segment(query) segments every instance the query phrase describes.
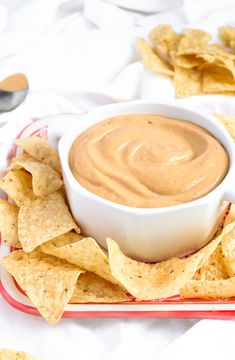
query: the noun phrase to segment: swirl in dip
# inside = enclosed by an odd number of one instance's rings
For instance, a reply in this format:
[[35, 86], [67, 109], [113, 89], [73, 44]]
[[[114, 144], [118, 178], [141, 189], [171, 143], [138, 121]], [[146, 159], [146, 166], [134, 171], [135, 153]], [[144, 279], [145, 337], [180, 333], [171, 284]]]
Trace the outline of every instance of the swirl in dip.
[[141, 115], [132, 114], [113, 117], [100, 122], [90, 127], [80, 134], [72, 145], [69, 156], [69, 163], [73, 175], [82, 186], [91, 192], [103, 198], [114, 202], [132, 207], [149, 208], [158, 208], [180, 204], [200, 198], [214, 189], [223, 179], [228, 171], [229, 161], [228, 155], [223, 147], [210, 133], [198, 126], [186, 121], [151, 114]]

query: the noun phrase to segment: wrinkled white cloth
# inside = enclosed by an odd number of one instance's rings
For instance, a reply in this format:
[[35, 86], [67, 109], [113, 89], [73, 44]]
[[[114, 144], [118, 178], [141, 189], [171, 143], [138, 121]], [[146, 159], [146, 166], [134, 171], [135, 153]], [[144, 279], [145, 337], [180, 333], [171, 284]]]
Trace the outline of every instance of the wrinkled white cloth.
[[[170, 23], [177, 31], [187, 27], [200, 28], [210, 31], [216, 40], [218, 25], [235, 25], [235, 0], [66, 0], [0, 0], [0, 78], [19, 71], [27, 74], [30, 85], [30, 92], [25, 102], [17, 109], [7, 114], [0, 115], [0, 124], [9, 123], [17, 118], [33, 119], [68, 112], [87, 111], [93, 107], [115, 101], [148, 98], [158, 101], [171, 101], [175, 99], [174, 89], [170, 80], [160, 76], [154, 76], [145, 70], [135, 49], [135, 38], [139, 36], [146, 37], [148, 32], [156, 25], [162, 23]], [[94, 359], [98, 360], [105, 359], [115, 360], [131, 358], [137, 359], [177, 359], [220, 358], [232, 359], [234, 351], [233, 338], [235, 321], [175, 319], [64, 319], [56, 326], [48, 326], [43, 319], [30, 316], [13, 309], [0, 297], [0, 348], [5, 347], [25, 350], [37, 355], [41, 360]], [[235, 105], [230, 97], [216, 96], [196, 96], [178, 101], [184, 105], [202, 109], [209, 112], [235, 114]], [[3, 127], [0, 131], [0, 139], [3, 144], [7, 133]]]

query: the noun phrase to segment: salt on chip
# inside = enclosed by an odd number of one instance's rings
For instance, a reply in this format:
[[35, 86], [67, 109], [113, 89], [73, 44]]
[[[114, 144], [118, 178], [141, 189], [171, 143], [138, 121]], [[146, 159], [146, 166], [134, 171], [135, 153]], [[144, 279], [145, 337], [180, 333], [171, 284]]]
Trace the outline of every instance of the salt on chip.
[[18, 221], [18, 229], [19, 239], [25, 252], [30, 252], [40, 245], [77, 227], [77, 226], [61, 193], [56, 192], [45, 197], [39, 198], [33, 201], [29, 204], [24, 204], [20, 207]]
[[21, 245], [19, 241], [18, 234], [18, 216], [19, 208], [15, 205], [4, 200], [0, 199], [0, 223], [1, 239], [3, 243], [16, 248], [21, 248]]
[[174, 82], [176, 94], [177, 97], [191, 96], [192, 95], [197, 94], [202, 92], [202, 73], [193, 68], [191, 69], [186, 69], [182, 67], [178, 66], [175, 66], [174, 78]]
[[228, 115], [216, 114], [215, 116], [221, 121], [232, 137], [235, 142], [235, 116]]
[[10, 171], [1, 179], [0, 184], [0, 188], [6, 192], [15, 203], [19, 206], [23, 204], [28, 204], [37, 198], [33, 192], [32, 185], [32, 176], [28, 173], [22, 170], [13, 170], [11, 171]]
[[[94, 239], [89, 237], [87, 238], [80, 239], [79, 235], [74, 234], [72, 235], [67, 234], [67, 235], [52, 240], [42, 245], [41, 247], [44, 252], [55, 256], [86, 269], [88, 271], [93, 272], [103, 278], [113, 283], [114, 284], [118, 284], [118, 281], [112, 275], [109, 264], [109, 260], [107, 254], [100, 247]], [[78, 241], [74, 242], [75, 237], [77, 236]], [[70, 236], [72, 242], [68, 243]]]
[[107, 241], [110, 265], [113, 276], [124, 286], [130, 294], [141, 300], [147, 300], [167, 298], [168, 297], [177, 294], [182, 287], [192, 278], [196, 271], [200, 262], [203, 258], [203, 254], [198, 253], [186, 259], [182, 259], [174, 258], [154, 264], [148, 264], [136, 261], [124, 255], [115, 241], [108, 238]]
[[151, 46], [144, 40], [140, 38], [136, 40], [136, 43], [142, 57], [143, 61], [144, 64], [147, 69], [157, 74], [162, 74], [168, 76], [173, 76], [173, 71], [171, 67], [167, 64], [163, 62], [163, 60], [156, 54]]
[[130, 300], [131, 298], [127, 296], [126, 292], [122, 288], [117, 285], [115, 285], [108, 281], [91, 272], [87, 272], [80, 275], [72, 297], [68, 303], [90, 303], [88, 302], [97, 303], [105, 303], [124, 302]]
[[73, 293], [79, 275], [84, 271], [78, 267], [49, 255], [43, 253], [38, 249], [30, 253], [26, 253], [22, 250], [18, 250], [11, 253], [1, 260], [2, 264], [15, 279], [18, 284], [28, 296], [41, 314], [50, 324], [54, 324], [59, 321], [64, 311], [65, 306], [69, 301]]
[[7, 349], [0, 349], [0, 359], [3, 360], [37, 360], [37, 358], [28, 353], [20, 351], [13, 350]]
[[51, 166], [52, 168], [60, 173], [61, 173], [61, 168], [59, 156], [57, 151], [54, 150], [47, 141], [41, 138], [37, 137], [27, 137], [29, 138], [19, 139], [15, 140], [15, 144], [20, 147], [25, 151], [31, 156], [39, 161]]
[[15, 161], [14, 162], [15, 165], [25, 169], [27, 171], [32, 174], [32, 183], [34, 194], [39, 197], [48, 195], [58, 190], [62, 187], [63, 183], [59, 174], [53, 168], [46, 164], [41, 163], [37, 161], [29, 159]]
[[185, 286], [180, 289], [180, 297], [184, 299], [184, 298], [219, 299], [225, 299], [235, 297], [235, 277], [230, 278], [222, 280], [216, 280], [212, 281], [208, 280], [192, 280], [188, 282]]

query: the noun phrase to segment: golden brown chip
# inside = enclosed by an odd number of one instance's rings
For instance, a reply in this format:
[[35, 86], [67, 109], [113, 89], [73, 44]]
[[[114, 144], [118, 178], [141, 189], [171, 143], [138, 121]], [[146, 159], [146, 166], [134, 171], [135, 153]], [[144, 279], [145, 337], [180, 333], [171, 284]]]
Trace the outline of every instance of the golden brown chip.
[[18, 234], [18, 215], [19, 209], [16, 205], [12, 204], [7, 201], [0, 199], [0, 223], [1, 239], [3, 243], [17, 248], [21, 248], [21, 245], [19, 241]]
[[1, 261], [3, 265], [16, 281], [28, 296], [41, 314], [50, 324], [54, 324], [58, 322], [62, 315], [65, 307], [72, 295], [79, 275], [84, 271], [78, 267], [49, 255], [43, 253], [38, 249], [30, 253], [26, 253], [22, 250], [15, 251], [4, 257]]
[[211, 253], [211, 254], [207, 260], [194, 275], [193, 279], [198, 280], [217, 280], [226, 279], [229, 277], [228, 276], [223, 260], [221, 245], [219, 244], [215, 251]]
[[19, 139], [15, 140], [15, 144], [20, 147], [29, 154], [29, 155], [45, 164], [49, 165], [55, 170], [61, 173], [61, 169], [59, 156], [57, 152], [53, 149], [52, 148], [47, 141], [41, 138], [37, 137], [27, 137], [29, 138]]
[[204, 31], [195, 29], [186, 29], [182, 37], [179, 42], [177, 50], [177, 55], [182, 55], [195, 54], [203, 50], [207, 47], [209, 42], [211, 39], [211, 35], [208, 33]]
[[203, 66], [205, 62], [203, 59], [198, 58], [194, 55], [176, 55], [176, 53], [172, 52], [171, 51], [171, 56], [174, 66], [177, 66], [185, 68], [185, 69], [189, 69], [200, 66]]
[[[81, 239], [78, 235], [70, 233], [48, 242], [42, 245], [41, 247], [44, 252], [55, 256], [86, 269], [88, 271], [93, 272], [114, 284], [118, 284], [118, 281], [113, 277], [110, 269], [108, 257], [105, 251], [100, 248], [96, 241], [92, 238], [85, 238]], [[78, 241], [74, 242], [76, 235]]]
[[189, 96], [201, 93], [202, 91], [202, 73], [195, 69], [186, 69], [182, 67], [178, 66], [175, 66], [174, 78], [174, 82], [176, 94], [177, 97], [182, 97]]
[[235, 222], [235, 205], [233, 204], [232, 203], [229, 211], [229, 214], [227, 216], [225, 220], [224, 226], [225, 226], [234, 222]]
[[48, 195], [58, 190], [62, 187], [63, 183], [59, 174], [53, 168], [46, 164], [41, 163], [37, 161], [29, 159], [23, 160], [14, 160], [14, 166], [18, 166], [19, 168], [23, 168], [27, 171], [32, 174], [32, 183], [34, 194], [39, 197]]
[[[212, 45], [211, 46], [207, 48], [204, 52], [197, 54], [197, 57], [203, 59], [207, 64], [207, 66], [205, 66], [205, 72], [218, 72], [225, 76], [227, 71], [228, 75], [232, 75], [232, 79], [235, 79], [235, 56], [223, 50], [216, 48]], [[218, 69], [221, 68], [221, 71]], [[224, 69], [225, 71], [222, 70]]]
[[23, 204], [30, 204], [34, 199], [35, 201], [36, 197], [33, 192], [32, 187], [32, 176], [26, 172], [22, 170], [14, 170], [10, 171], [1, 179], [0, 184], [0, 188], [6, 192], [15, 203], [19, 206]]
[[235, 275], [235, 223], [233, 222], [226, 227], [230, 229], [231, 230], [226, 233], [221, 242], [221, 244], [223, 259], [226, 270], [229, 276], [231, 277]]
[[25, 252], [29, 252], [45, 242], [70, 231], [78, 226], [76, 225], [62, 195], [58, 192], [46, 196], [33, 201], [29, 204], [23, 204], [20, 208], [18, 220], [18, 229], [19, 239]]
[[219, 30], [219, 37], [226, 47], [230, 47], [230, 43], [231, 41], [235, 41], [235, 28], [229, 27], [220, 27]]
[[168, 65], [162, 61], [160, 57], [156, 54], [151, 46], [144, 40], [139, 38], [139, 39], [135, 40], [143, 60], [144, 66], [149, 70], [157, 74], [161, 74], [169, 76], [173, 76], [173, 69]]
[[85, 303], [89, 302], [96, 303], [105, 303], [122, 302], [130, 300], [131, 298], [127, 296], [125, 292], [122, 288], [117, 285], [115, 285], [108, 281], [91, 272], [87, 272], [80, 275], [72, 297], [68, 303]]
[[229, 70], [226, 69], [221, 67], [214, 66], [204, 70], [203, 74], [202, 89], [204, 93], [222, 93], [230, 91], [235, 91], [235, 81]]
[[205, 280], [202, 281], [198, 280], [192, 280], [185, 284], [183, 288], [180, 289], [180, 298], [193, 298], [216, 299], [225, 299], [230, 298], [235, 296], [235, 277], [227, 279], [221, 280], [213, 280], [215, 281]]
[[235, 40], [231, 41], [230, 42], [230, 47], [234, 54], [235, 52]]
[[162, 24], [164, 25], [159, 25], [153, 29], [149, 35], [149, 38], [153, 44], [156, 52], [165, 62], [171, 63], [171, 53], [174, 52], [174, 54], [178, 43], [182, 36], [178, 34], [174, 32], [174, 31], [170, 25]]
[[20, 351], [13, 350], [7, 349], [0, 349], [0, 359], [3, 360], [37, 360], [37, 358], [28, 353]]
[[235, 116], [225, 115], [219, 114], [214, 115], [221, 121], [232, 137], [235, 142]]
[[18, 165], [17, 164], [18, 161], [32, 160], [35, 160], [26, 153], [22, 153], [20, 154], [15, 156], [10, 160], [10, 164], [5, 171], [6, 172], [7, 172], [14, 169], [19, 169], [22, 168]]
[[203, 254], [198, 253], [186, 259], [182, 259], [174, 258], [154, 264], [148, 264], [141, 262], [139, 262], [129, 258], [122, 253], [119, 247], [113, 240], [108, 238], [107, 240], [109, 256], [109, 262], [113, 276], [124, 286], [130, 294], [141, 300], [147, 300], [167, 298], [178, 293], [180, 288], [182, 288], [194, 275], [203, 257]]

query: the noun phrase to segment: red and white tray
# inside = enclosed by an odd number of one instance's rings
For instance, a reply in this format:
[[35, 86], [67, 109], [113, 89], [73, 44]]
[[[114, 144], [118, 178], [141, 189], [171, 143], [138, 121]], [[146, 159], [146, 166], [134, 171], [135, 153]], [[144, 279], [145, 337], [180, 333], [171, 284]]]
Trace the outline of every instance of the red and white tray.
[[[82, 304], [68, 304], [62, 317], [70, 318], [95, 317], [112, 318], [116, 317], [127, 318], [139, 318], [157, 317], [162, 318], [167, 317], [190, 318], [231, 318], [235, 317], [235, 299], [231, 299], [226, 301], [204, 301], [196, 299], [186, 300], [181, 300], [178, 295], [161, 301], [133, 301], [125, 303], [120, 303], [110, 304], [106, 303], [96, 304], [92, 303]], [[32, 135], [47, 138], [47, 129], [50, 122], [56, 120], [55, 116], [33, 121], [26, 123], [22, 120], [14, 122], [10, 122], [1, 129], [0, 140], [0, 171], [6, 168], [9, 158], [16, 153], [16, 148], [13, 144], [13, 139]], [[0, 265], [0, 292], [3, 297], [10, 305], [19, 310], [26, 313], [39, 316], [40, 315], [27, 296], [20, 291], [11, 275]], [[7, 255], [10, 252], [10, 248], [4, 245], [0, 245], [0, 257]], [[74, 121], [80, 120], [73, 115]], [[67, 117], [63, 115], [64, 120]]]

